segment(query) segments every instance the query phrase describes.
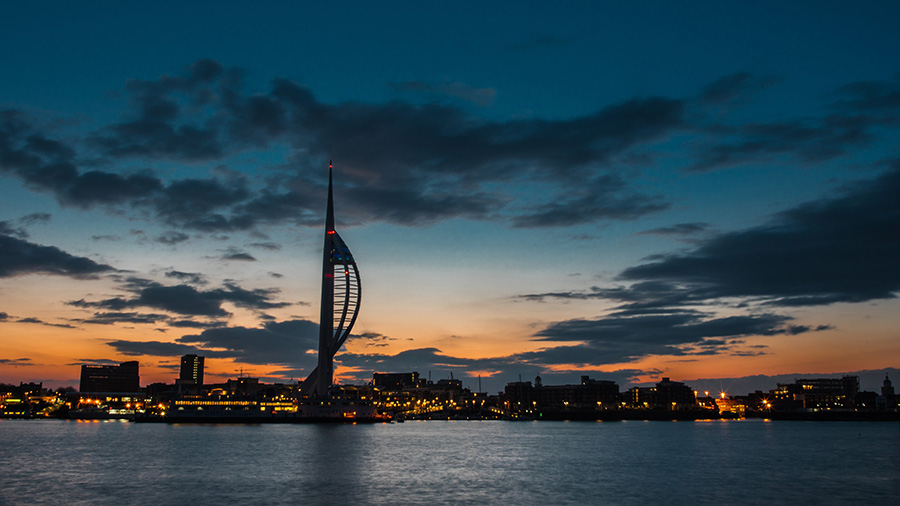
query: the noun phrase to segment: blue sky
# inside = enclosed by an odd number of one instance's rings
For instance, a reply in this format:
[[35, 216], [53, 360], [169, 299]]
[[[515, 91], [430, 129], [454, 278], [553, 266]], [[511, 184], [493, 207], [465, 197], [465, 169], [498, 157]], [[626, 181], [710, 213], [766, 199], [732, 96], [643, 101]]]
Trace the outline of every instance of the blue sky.
[[2, 381], [73, 382], [78, 364], [139, 358], [145, 382], [171, 379], [178, 354], [205, 353], [211, 377], [226, 377], [241, 367], [272, 381], [306, 376], [318, 299], [317, 266], [327, 161], [335, 160], [337, 223], [359, 262], [365, 290], [361, 316], [337, 371], [347, 381], [361, 381], [375, 371], [415, 370], [489, 381], [490, 389], [539, 373], [552, 381], [575, 381], [582, 374], [616, 379], [623, 385], [668, 376], [684, 380], [755, 375], [820, 374], [896, 367], [897, 216], [900, 163], [895, 142], [900, 116], [896, 2], [844, 3], [574, 3], [558, 6], [530, 2], [342, 4], [192, 2], [136, 5], [37, 2], [3, 5], [0, 26], [4, 79], [0, 80], [0, 296]]

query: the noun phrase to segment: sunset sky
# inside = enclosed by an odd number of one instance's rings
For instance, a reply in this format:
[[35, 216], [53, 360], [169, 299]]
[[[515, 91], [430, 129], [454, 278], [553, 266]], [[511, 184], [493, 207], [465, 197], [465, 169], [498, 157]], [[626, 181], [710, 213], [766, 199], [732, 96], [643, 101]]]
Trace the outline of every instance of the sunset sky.
[[900, 2], [795, 2], [493, 2], [339, 2], [158, 2], [143, 4], [6, 1], [0, 13], [0, 382], [41, 381], [52, 387], [78, 384], [79, 365], [139, 360], [142, 384], [174, 381], [182, 353], [206, 355], [208, 383], [247, 373], [268, 382], [303, 379], [315, 364], [321, 253], [328, 161], [334, 159], [336, 225], [358, 261], [363, 287], [360, 318], [335, 367], [339, 380], [360, 383], [376, 372], [417, 371], [434, 379], [461, 377], [465, 386], [495, 392], [508, 382], [541, 374], [546, 384], [577, 382], [582, 374], [627, 385], [667, 378], [683, 381], [763, 375], [819, 375], [900, 367], [900, 63]]

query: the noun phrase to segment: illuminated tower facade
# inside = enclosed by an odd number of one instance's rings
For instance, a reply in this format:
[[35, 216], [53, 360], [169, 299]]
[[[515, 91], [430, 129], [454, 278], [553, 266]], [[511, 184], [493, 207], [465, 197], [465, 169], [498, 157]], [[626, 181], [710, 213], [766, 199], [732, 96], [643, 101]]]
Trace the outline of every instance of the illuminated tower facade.
[[202, 386], [204, 380], [203, 376], [204, 370], [204, 357], [193, 354], [182, 355], [181, 360], [180, 373], [179, 380], [183, 383], [190, 383], [198, 386]]
[[358, 314], [361, 296], [360, 275], [355, 261], [349, 249], [335, 229], [334, 222], [332, 174], [332, 167], [329, 163], [329, 177], [323, 255], [322, 289], [321, 294], [318, 360], [317, 366], [301, 385], [301, 392], [306, 395], [314, 394], [318, 398], [326, 398], [333, 379], [333, 358], [349, 336]]

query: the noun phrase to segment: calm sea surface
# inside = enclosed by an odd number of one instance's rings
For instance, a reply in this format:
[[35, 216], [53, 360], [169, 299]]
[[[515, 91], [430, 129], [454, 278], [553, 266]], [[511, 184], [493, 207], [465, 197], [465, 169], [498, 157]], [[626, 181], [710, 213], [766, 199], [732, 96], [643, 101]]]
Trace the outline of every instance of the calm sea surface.
[[695, 505], [704, 504], [833, 504], [900, 505], [900, 427], [897, 423], [724, 421], [712, 422], [562, 422], [438, 421], [367, 425], [178, 425], [101, 422], [0, 420], [0, 504], [195, 504], [515, 504]]

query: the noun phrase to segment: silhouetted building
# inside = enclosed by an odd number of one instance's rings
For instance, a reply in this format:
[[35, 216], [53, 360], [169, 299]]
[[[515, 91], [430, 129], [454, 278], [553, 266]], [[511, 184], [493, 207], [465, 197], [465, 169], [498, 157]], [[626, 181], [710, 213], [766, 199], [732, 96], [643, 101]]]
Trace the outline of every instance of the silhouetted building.
[[874, 411], [878, 410], [883, 411], [886, 406], [886, 398], [882, 395], [880, 395], [875, 392], [863, 391], [856, 395], [854, 399], [855, 406], [857, 411]]
[[892, 383], [889, 378], [887, 374], [886, 374], [881, 391], [883, 396], [887, 398], [891, 398], [894, 397], [895, 393]]
[[505, 409], [512, 411], [523, 411], [533, 409], [533, 394], [534, 388], [530, 381], [520, 381], [516, 382], [511, 382], [506, 385], [502, 397]]
[[594, 380], [586, 376], [582, 376], [580, 384], [550, 385], [544, 385], [540, 376], [536, 376], [534, 386], [529, 382], [513, 382], [506, 385], [504, 396], [510, 410], [515, 411], [525, 411], [539, 408], [550, 409], [617, 409], [619, 400], [619, 387], [614, 381], [602, 380]]
[[672, 381], [667, 377], [663, 377], [661, 382], [657, 383], [655, 389], [655, 403], [657, 407], [664, 407], [668, 409], [688, 408], [693, 407], [696, 403], [696, 396], [693, 389], [681, 382], [676, 382]]
[[801, 408], [812, 410], [825, 409], [851, 409], [855, 407], [854, 400], [859, 393], [859, 376], [845, 376], [841, 378], [826, 378], [798, 379], [792, 384], [778, 384], [778, 388], [772, 392], [778, 410], [791, 410]]
[[383, 390], [396, 391], [411, 388], [417, 388], [423, 386], [424, 382], [419, 379], [419, 373], [414, 371], [410, 373], [373, 373], [373, 387]]
[[231, 395], [240, 396], [251, 396], [260, 391], [259, 378], [242, 377], [237, 379], [230, 379], [227, 381], [226, 388], [227, 392]]
[[664, 409], [668, 410], [689, 409], [695, 408], [697, 404], [697, 399], [693, 389], [681, 382], [671, 381], [669, 377], [665, 377], [653, 387], [634, 387], [625, 392], [621, 397], [627, 407], [634, 408]]
[[434, 383], [429, 382], [426, 386], [429, 390], [434, 390], [456, 392], [461, 392], [463, 389], [462, 380], [451, 378], [449, 379], [441, 379]]
[[587, 376], [581, 376], [581, 384], [569, 385], [543, 385], [539, 375], [535, 381], [535, 386], [533, 390], [533, 401], [540, 407], [557, 407], [595, 409], [616, 409], [619, 397], [619, 386], [613, 381], [592, 379]]
[[181, 363], [179, 381], [184, 384], [191, 384], [199, 386], [203, 386], [204, 376], [204, 357], [192, 354], [188, 354], [181, 357]]
[[652, 408], [655, 401], [655, 387], [633, 387], [622, 394], [622, 398], [625, 405], [630, 408]]
[[139, 365], [138, 361], [130, 361], [115, 365], [82, 365], [80, 384], [80, 393], [135, 393], [140, 392]]

